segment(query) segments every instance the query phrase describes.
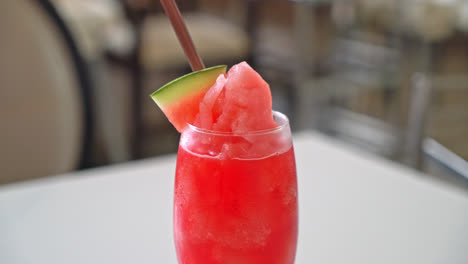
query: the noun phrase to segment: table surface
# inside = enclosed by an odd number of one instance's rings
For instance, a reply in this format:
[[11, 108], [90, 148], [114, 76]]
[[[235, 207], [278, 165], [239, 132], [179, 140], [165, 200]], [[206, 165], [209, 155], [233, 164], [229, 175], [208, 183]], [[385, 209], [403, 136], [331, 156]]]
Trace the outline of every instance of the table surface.
[[[302, 133], [295, 135], [295, 144], [299, 190], [300, 229], [296, 264], [316, 263], [327, 264], [354, 263], [358, 264], [391, 263], [425, 264], [432, 263], [468, 264], [468, 195], [460, 190], [432, 182], [427, 176], [358, 150], [316, 133]], [[166, 156], [59, 176], [33, 182], [0, 187], [0, 263], [16, 264], [103, 263], [119, 264], [124, 263], [177, 263], [172, 238], [172, 196], [176, 156]]]

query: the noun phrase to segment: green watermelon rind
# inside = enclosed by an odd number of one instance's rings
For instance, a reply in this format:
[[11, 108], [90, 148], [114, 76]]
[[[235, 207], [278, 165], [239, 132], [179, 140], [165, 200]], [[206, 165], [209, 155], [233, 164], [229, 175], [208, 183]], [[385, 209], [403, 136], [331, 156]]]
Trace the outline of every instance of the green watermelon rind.
[[[227, 65], [219, 65], [217, 66], [211, 67], [187, 74], [176, 79], [166, 84], [154, 92], [150, 96], [160, 107], [164, 107], [178, 101], [182, 98], [191, 96], [199, 93], [206, 89], [209, 89], [215, 82], [217, 78], [220, 74], [225, 74], [227, 69]], [[207, 83], [211, 83], [211, 85], [207, 86]]]

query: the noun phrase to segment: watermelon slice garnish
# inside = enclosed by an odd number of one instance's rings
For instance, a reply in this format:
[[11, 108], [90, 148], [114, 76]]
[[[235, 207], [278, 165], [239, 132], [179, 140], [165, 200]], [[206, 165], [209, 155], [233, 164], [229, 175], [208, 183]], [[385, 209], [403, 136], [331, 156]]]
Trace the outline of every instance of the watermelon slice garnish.
[[154, 101], [161, 109], [169, 120], [179, 132], [182, 132], [188, 123], [193, 123], [197, 115], [198, 115], [200, 102], [204, 97], [206, 93], [213, 85], [218, 77], [226, 73], [227, 65], [220, 65], [187, 74], [168, 83], [153, 93], [151, 97]]

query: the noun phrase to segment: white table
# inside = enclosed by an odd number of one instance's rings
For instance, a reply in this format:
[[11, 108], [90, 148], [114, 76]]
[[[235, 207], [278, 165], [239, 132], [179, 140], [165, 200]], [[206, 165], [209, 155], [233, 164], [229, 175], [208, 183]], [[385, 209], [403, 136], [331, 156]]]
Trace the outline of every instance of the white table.
[[[367, 264], [381, 263], [416, 264], [441, 263], [468, 264], [468, 194], [432, 182], [423, 175], [351, 148], [315, 133], [297, 134], [295, 140], [298, 171], [300, 212], [300, 233], [296, 263], [340, 264], [344, 263]], [[167, 264], [176, 263], [172, 237], [172, 193], [175, 165], [175, 155], [104, 168], [69, 174], [31, 183], [0, 187], [0, 264], [60, 264], [97, 263], [101, 264], [140, 263], [158, 263]]]

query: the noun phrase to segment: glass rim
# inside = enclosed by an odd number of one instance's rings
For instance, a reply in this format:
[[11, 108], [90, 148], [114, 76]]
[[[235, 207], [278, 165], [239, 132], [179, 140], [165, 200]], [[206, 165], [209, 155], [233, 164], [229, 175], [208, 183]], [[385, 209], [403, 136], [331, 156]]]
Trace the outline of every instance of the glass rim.
[[198, 127], [190, 123], [186, 122], [188, 128], [198, 133], [199, 133], [222, 136], [236, 136], [257, 135], [261, 135], [268, 134], [279, 131], [284, 129], [284, 128], [289, 126], [289, 121], [288, 117], [284, 114], [278, 111], [272, 111], [274, 117], [275, 116], [279, 118], [283, 121], [283, 122], [276, 127], [268, 129], [250, 131], [238, 133], [234, 132], [227, 132], [211, 130]]

